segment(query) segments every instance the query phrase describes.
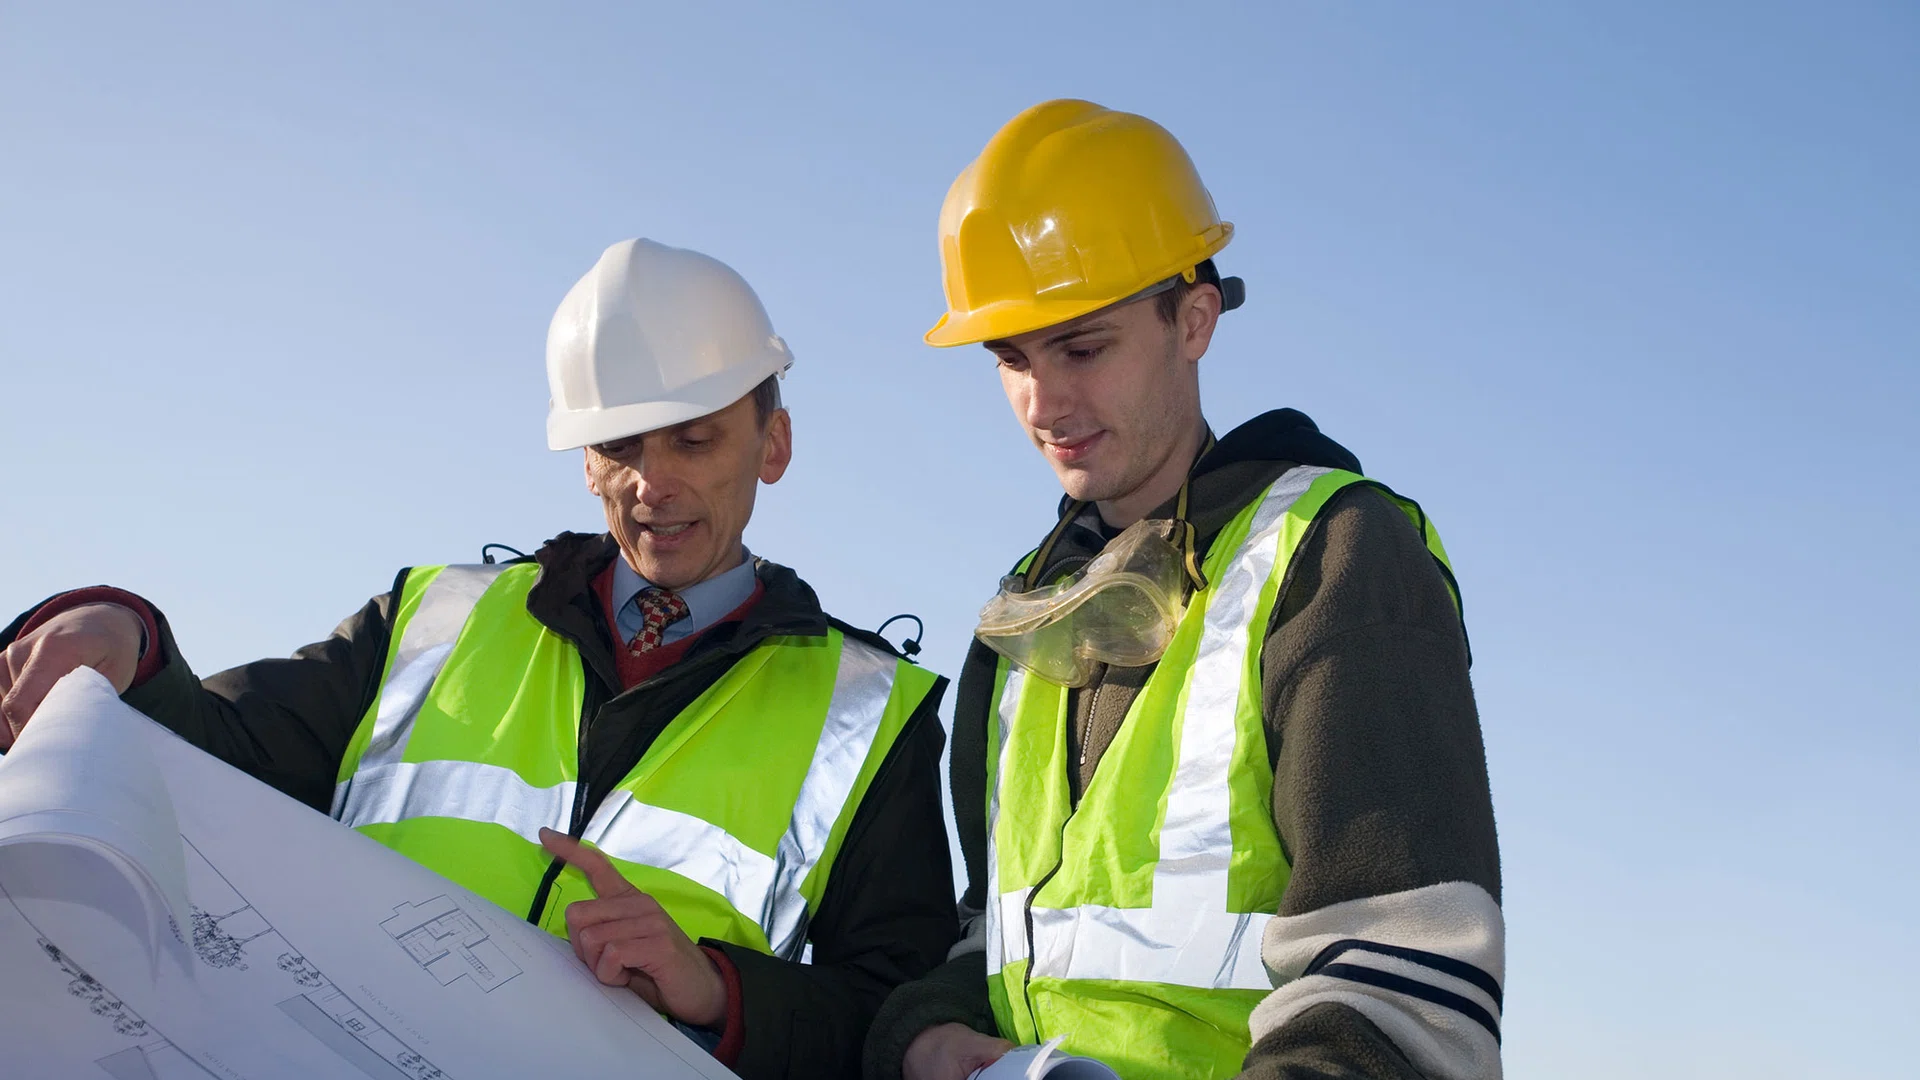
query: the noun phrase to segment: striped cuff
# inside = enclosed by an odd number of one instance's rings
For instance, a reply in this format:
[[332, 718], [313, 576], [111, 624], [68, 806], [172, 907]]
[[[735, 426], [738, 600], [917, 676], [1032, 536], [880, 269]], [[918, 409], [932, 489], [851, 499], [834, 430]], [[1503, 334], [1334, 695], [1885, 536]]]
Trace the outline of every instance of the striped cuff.
[[1305, 914], [1274, 918], [1265, 931], [1261, 956], [1277, 988], [1254, 1011], [1249, 1028], [1255, 1042], [1314, 1005], [1333, 1001], [1351, 1007], [1375, 1023], [1427, 1075], [1442, 1080], [1500, 1077], [1500, 1018], [1503, 1005], [1504, 921], [1499, 906], [1483, 888], [1466, 882], [1449, 883], [1335, 904]]

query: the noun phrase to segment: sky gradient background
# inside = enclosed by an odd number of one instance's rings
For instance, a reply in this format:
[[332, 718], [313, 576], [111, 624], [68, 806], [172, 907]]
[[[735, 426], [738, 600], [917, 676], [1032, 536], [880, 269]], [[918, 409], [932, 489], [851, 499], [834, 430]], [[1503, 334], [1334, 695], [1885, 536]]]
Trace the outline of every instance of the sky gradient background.
[[795, 5], [343, 5], [324, 13], [277, 5], [0, 5], [0, 618], [67, 586], [111, 581], [155, 600], [201, 673], [315, 640], [410, 564], [473, 560], [488, 540], [530, 549], [557, 530], [600, 527], [576, 456], [545, 451], [542, 346], [552, 308], [607, 244], [637, 234], [713, 253], [749, 278], [794, 351], [795, 468], [763, 496], [747, 542], [808, 578], [834, 613], [865, 626], [904, 609], [926, 618], [929, 665], [955, 673], [976, 611], [1000, 574], [1049, 525], [1058, 487], [1014, 424], [984, 351], [931, 351], [918, 338], [941, 310], [934, 226], [946, 185], [1003, 121], [1039, 99], [1076, 95], [1156, 117], [1187, 145], [1237, 237], [1219, 261], [1248, 282], [1248, 306], [1224, 318], [1202, 376], [1217, 431], [1283, 404], [1304, 410], [1439, 523], [1463, 585], [1507, 880], [1507, 1069], [1514, 1078], [1912, 1076], [1920, 765], [1915, 411], [1920, 392], [1920, 11], [1901, 3], [1289, 3], [876, 5], [802, 14]]

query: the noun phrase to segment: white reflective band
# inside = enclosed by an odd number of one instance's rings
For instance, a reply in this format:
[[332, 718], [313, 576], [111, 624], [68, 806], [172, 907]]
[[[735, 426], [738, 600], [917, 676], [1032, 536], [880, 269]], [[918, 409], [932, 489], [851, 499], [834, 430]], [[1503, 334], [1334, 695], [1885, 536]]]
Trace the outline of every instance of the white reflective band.
[[399, 762], [368, 768], [363, 766], [336, 790], [337, 818], [350, 827], [394, 823], [418, 817], [450, 818], [502, 825], [529, 842], [539, 844], [538, 831], [542, 826], [568, 831], [576, 785], [570, 781], [547, 787], [534, 787], [510, 769], [475, 762], [438, 760], [425, 762]]
[[1000, 971], [1008, 964], [1028, 958], [1028, 951], [1025, 918], [1027, 901], [1033, 890], [1028, 886], [989, 899], [986, 915], [989, 921], [986, 957], [989, 975]]
[[1233, 850], [1229, 782], [1241, 695], [1247, 690], [1245, 672], [1252, 623], [1262, 590], [1274, 571], [1281, 524], [1288, 509], [1326, 469], [1297, 466], [1272, 483], [1252, 517], [1246, 538], [1210, 588], [1198, 649], [1190, 667], [1177, 762], [1167, 796], [1154, 879], [1155, 908], [1166, 906], [1191, 912], [1225, 912], [1228, 887], [1228, 870]]
[[[842, 643], [832, 697], [786, 830], [772, 855], [761, 853], [718, 826], [690, 814], [641, 802], [625, 791], [613, 791], [596, 810], [582, 835], [613, 858], [666, 870], [710, 888], [763, 929], [774, 955], [796, 959], [804, 949], [809, 912], [802, 886], [822, 858], [878, 736], [892, 692], [897, 661], [892, 655], [849, 639]], [[390, 823], [416, 817], [438, 817], [501, 824], [534, 844], [541, 826], [568, 831], [576, 785], [571, 781], [546, 788], [533, 787], [508, 768], [466, 761], [378, 762], [364, 756], [353, 776], [336, 787], [334, 816], [349, 826]], [[391, 749], [395, 759], [405, 750], [405, 732], [425, 693], [422, 687]], [[439, 646], [436, 673], [453, 642], [431, 644], [416, 655], [429, 658]]]
[[[356, 773], [346, 798], [347, 810], [341, 821], [350, 826], [388, 824], [415, 818], [446, 818], [501, 825], [530, 843], [538, 844], [540, 827], [568, 832], [577, 785], [572, 780], [545, 788], [531, 785], [510, 769], [476, 762], [439, 760], [419, 763], [398, 763]], [[686, 813], [638, 802], [626, 791], [615, 791], [601, 805], [582, 836], [612, 857], [668, 870], [720, 892], [739, 911], [749, 914], [759, 910], [775, 879], [774, 859], [755, 851], [715, 825]]]
[[820, 736], [792, 812], [789, 827], [776, 848], [777, 879], [759, 919], [774, 955], [796, 960], [805, 944], [808, 912], [801, 886], [825, 853], [833, 827], [850, 800], [855, 784], [876, 741], [892, 692], [897, 662], [892, 655], [855, 640], [843, 638], [832, 696]]
[[504, 569], [504, 565], [446, 565], [428, 585], [404, 630], [380, 696], [369, 742], [360, 762], [364, 766], [401, 762], [412, 722], [477, 602]]
[[1036, 976], [1160, 983], [1207, 989], [1272, 989], [1272, 985], [1260, 957], [1262, 933], [1273, 914], [1233, 913], [1161, 905], [1157, 896], [1155, 907], [1126, 909], [1094, 905], [1065, 909], [1033, 908], [1033, 972]]
[[618, 858], [668, 870], [715, 890], [763, 929], [773, 955], [796, 960], [805, 948], [808, 911], [802, 885], [825, 853], [834, 824], [850, 800], [855, 785], [876, 740], [892, 690], [896, 661], [892, 656], [857, 641], [842, 641], [835, 686], [809, 768], [802, 782], [787, 828], [770, 857], [702, 819], [628, 800], [624, 793], [616, 793], [595, 813], [586, 836]]
[[[1089, 905], [1070, 909], [1033, 908], [1033, 974], [1056, 978], [1151, 982], [1209, 989], [1271, 989], [1271, 980], [1260, 958], [1262, 934], [1274, 915], [1161, 907], [1128, 909]], [[1026, 929], [1026, 906], [1031, 887], [1000, 894], [988, 907], [989, 926], [986, 959], [989, 975], [1030, 955]]]
[[[1007, 758], [1008, 732], [1018, 709], [1026, 674], [1024, 669], [1008, 663], [1006, 677], [996, 709], [998, 721], [994, 747], [995, 775], [989, 793], [986, 861], [989, 875], [986, 911], [986, 962], [989, 976], [1001, 970], [1004, 962], [1024, 957], [1026, 953], [1024, 921], [1018, 905], [1012, 917], [1017, 935], [1017, 948], [1008, 936], [1007, 915], [1003, 908], [1004, 897], [998, 892], [999, 868], [996, 834], [999, 817], [999, 791], [1009, 766]], [[1030, 888], [1006, 895], [1019, 895], [1021, 906]]]
[[672, 872], [722, 894], [735, 910], [749, 917], [760, 911], [777, 878], [774, 859], [754, 849], [716, 825], [691, 814], [640, 802], [624, 791], [614, 791], [601, 803], [582, 835], [611, 857]]

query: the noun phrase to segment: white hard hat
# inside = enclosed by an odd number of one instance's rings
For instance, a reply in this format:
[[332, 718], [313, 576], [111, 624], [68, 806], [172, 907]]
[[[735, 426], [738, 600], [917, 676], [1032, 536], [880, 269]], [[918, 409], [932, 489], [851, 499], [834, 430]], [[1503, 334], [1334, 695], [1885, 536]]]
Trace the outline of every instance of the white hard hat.
[[547, 429], [549, 449], [566, 450], [616, 440], [681, 423], [728, 407], [770, 376], [784, 373], [793, 360], [750, 285], [730, 267], [704, 254], [636, 238], [612, 245], [563, 299], [549, 326], [546, 356], [550, 395]]

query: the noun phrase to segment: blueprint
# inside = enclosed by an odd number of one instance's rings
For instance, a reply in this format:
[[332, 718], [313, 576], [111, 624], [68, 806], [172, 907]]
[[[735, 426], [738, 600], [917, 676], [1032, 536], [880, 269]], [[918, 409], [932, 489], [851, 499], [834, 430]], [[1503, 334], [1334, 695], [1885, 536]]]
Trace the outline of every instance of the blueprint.
[[627, 990], [599, 985], [563, 941], [206, 755], [120, 702], [104, 679], [85, 668], [61, 680], [0, 767], [0, 1075], [21, 1080], [479, 1080], [556, 1073], [723, 1080], [731, 1075]]
[[482, 991], [490, 991], [519, 974], [520, 970], [490, 938], [486, 930], [450, 897], [443, 894], [419, 905], [404, 903], [396, 907], [393, 917], [382, 922], [381, 926], [418, 964], [444, 986], [466, 977]]

